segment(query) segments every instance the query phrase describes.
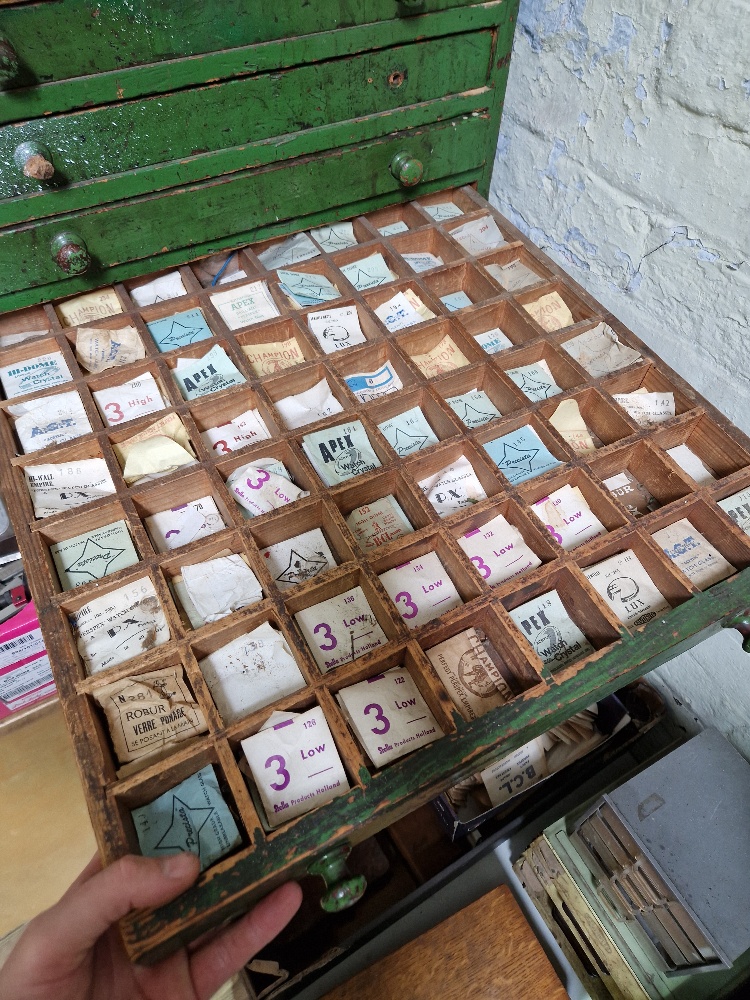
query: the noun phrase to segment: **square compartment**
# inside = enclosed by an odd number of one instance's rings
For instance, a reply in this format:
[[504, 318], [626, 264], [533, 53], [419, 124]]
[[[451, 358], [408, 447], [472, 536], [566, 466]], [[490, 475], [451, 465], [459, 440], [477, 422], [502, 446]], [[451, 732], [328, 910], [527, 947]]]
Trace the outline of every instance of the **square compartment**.
[[399, 292], [404, 293], [408, 288], [421, 301], [424, 306], [434, 314], [432, 318], [422, 320], [402, 329], [391, 332], [380, 318], [376, 316], [376, 321], [386, 336], [392, 336], [413, 330], [444, 315], [445, 311], [442, 305], [432, 298], [417, 282], [416, 277], [411, 280], [407, 279], [368, 291], [361, 293], [366, 304], [374, 314], [380, 306], [389, 301]]
[[[56, 319], [62, 328], [89, 325], [96, 325], [108, 322], [110, 318], [127, 311], [128, 306], [122, 286], [110, 285], [56, 300], [51, 307], [54, 311]], [[70, 322], [64, 318], [62, 307], [75, 305], [81, 320]], [[85, 300], [85, 306], [81, 307], [81, 300]]]
[[[445, 400], [477, 390], [483, 391], [503, 418], [523, 408], [528, 402], [522, 394], [509, 379], [499, 375], [490, 363], [478, 366], [466, 367], [442, 377], [430, 387]], [[496, 426], [498, 418], [477, 426], [482, 428]], [[457, 413], [456, 418], [466, 434], [467, 428]]]
[[[124, 466], [116, 450], [116, 446], [124, 443], [148, 430], [169, 414], [162, 411], [158, 411], [136, 419], [129, 423], [115, 428], [107, 436], [120, 467], [120, 471], [124, 479]], [[193, 464], [185, 464], [164, 475], [160, 475], [156, 479], [139, 481], [132, 484], [127, 488], [134, 489], [141, 489], [150, 482], [158, 482], [164, 479], [171, 479], [176, 476], [184, 475], [185, 472], [194, 471], [194, 466], [198, 461], [196, 447], [190, 436], [190, 430], [180, 416], [177, 415], [187, 434], [194, 460]]]
[[[5, 435], [5, 452], [19, 456], [45, 456], [48, 450], [80, 440], [99, 431], [102, 426], [102, 421], [99, 413], [86, 391], [80, 384], [66, 383], [34, 394], [34, 401], [63, 394], [74, 393], [78, 396], [83, 410], [89, 422], [90, 429], [64, 441], [51, 443], [26, 452], [16, 431], [16, 423], [19, 417], [14, 417], [9, 411], [9, 407], [16, 404], [16, 400], [0, 403], [0, 421], [4, 426], [4, 430], [0, 433]], [[38, 420], [34, 430], [39, 428]]]
[[[481, 305], [501, 294], [491, 280], [483, 274], [472, 263], [464, 262], [448, 266], [440, 270], [423, 273], [421, 279], [432, 295], [433, 299], [440, 301], [443, 313], [460, 316], [469, 308]], [[462, 292], [470, 299], [470, 305], [452, 311], [443, 301], [443, 297]]]
[[663, 458], [659, 451], [649, 441], [642, 441], [635, 444], [615, 450], [599, 458], [593, 453], [588, 462], [590, 468], [602, 483], [602, 489], [607, 490], [602, 482], [624, 471], [628, 471], [658, 502], [660, 506], [665, 506], [689, 495], [691, 491], [690, 483], [681, 472], [676, 472]]
[[[332, 303], [332, 309], [354, 307], [357, 311], [361, 331], [367, 342], [382, 340], [384, 332], [380, 323], [356, 299], [350, 298], [342, 301], [336, 300]], [[324, 307], [308, 307], [298, 318], [300, 322], [305, 324], [305, 331], [310, 340], [319, 352], [326, 356], [326, 352], [323, 345], [309, 327], [310, 315], [332, 311]], [[335, 327], [331, 327], [331, 344], [339, 342], [340, 346], [331, 351], [327, 352], [327, 356], [337, 355], [344, 351], [366, 346], [366, 344], [347, 344], [345, 340], [336, 340]]]
[[563, 331], [576, 324], [596, 318], [599, 319], [600, 307], [594, 303], [590, 304], [580, 296], [576, 294], [564, 283], [559, 280], [542, 287], [536, 286], [528, 290], [518, 292], [515, 297], [523, 309], [525, 305], [535, 302], [546, 295], [557, 292], [569, 309], [573, 318], [573, 323], [563, 326], [551, 331], [546, 331], [544, 327], [536, 323], [527, 312], [530, 319], [542, 335], [553, 334]]
[[[177, 349], [164, 358], [164, 362], [171, 376], [170, 380], [180, 403], [184, 402], [189, 404], [195, 402], [199, 399], [214, 399], [219, 395], [223, 396], [228, 393], [234, 393], [245, 387], [246, 383], [253, 377], [246, 363], [246, 356], [231, 340], [217, 337], [207, 347], [205, 343], [199, 343], [193, 346]], [[180, 386], [175, 376], [178, 361], [185, 359], [195, 360], [196, 370], [209, 351], [217, 347], [222, 349], [231, 363], [239, 371], [239, 377], [245, 381], [231, 385], [192, 399], [183, 396]], [[210, 372], [203, 375], [204, 380]]]
[[484, 455], [504, 484], [506, 489], [511, 489], [513, 485], [502, 472], [490, 455], [484, 448], [485, 445], [499, 438], [517, 431], [522, 427], [529, 426], [547, 449], [561, 464], [515, 485], [522, 488], [538, 479], [552, 474], [559, 475], [564, 469], [565, 465], [571, 461], [571, 450], [554, 434], [549, 426], [534, 413], [527, 413], [514, 416], [509, 420], [492, 422], [476, 430], [474, 434], [475, 443], [483, 448]]
[[[301, 368], [296, 368], [267, 379], [263, 384], [263, 391], [274, 405], [274, 420], [284, 433], [292, 431], [306, 433], [323, 422], [337, 417], [341, 420], [347, 420], [347, 412], [352, 410], [351, 397], [345, 387], [322, 362], [318, 362]], [[295, 428], [287, 427], [281, 415], [275, 408], [275, 404], [278, 400], [302, 393], [312, 388], [325, 379], [333, 395], [341, 406], [342, 410], [324, 417], [319, 417]]]
[[[223, 394], [218, 398], [214, 395], [204, 399], [191, 401], [189, 405], [191, 415], [199, 434], [211, 429], [221, 427], [245, 412], [257, 409], [269, 432], [271, 441], [282, 436], [285, 431], [277, 421], [275, 412], [264, 395], [246, 386], [238, 388], [237, 392], [230, 394]], [[262, 443], [262, 440], [249, 441], [238, 448], [231, 449], [228, 444], [218, 441], [212, 446], [201, 439], [202, 448], [209, 455], [218, 459], [228, 454], [243, 451], [247, 448]]]
[[[538, 332], [530, 320], [512, 300], [505, 299], [498, 302], [480, 307], [469, 312], [461, 312], [454, 317], [463, 330], [473, 339], [478, 335], [499, 328], [516, 347], [521, 347], [538, 338]], [[507, 347], [490, 356], [482, 349], [485, 356], [494, 358], [496, 364], [501, 365], [505, 354], [514, 347]]]
[[676, 417], [696, 408], [699, 404], [687, 396], [664, 376], [654, 364], [643, 364], [625, 370], [605, 380], [601, 386], [602, 390], [611, 395], [631, 393], [642, 387], [651, 393], [663, 393], [670, 392], [674, 394]]
[[[581, 385], [583, 381], [578, 369], [562, 352], [549, 342], [543, 341], [521, 347], [517, 350], [501, 352], [493, 363], [497, 365], [505, 377], [512, 381], [507, 374], [508, 370], [535, 364], [542, 360], [547, 363], [556, 384], [564, 393]], [[528, 407], [535, 405], [535, 401], [523, 394]], [[554, 399], [562, 393], [548, 397], [549, 401]]]
[[[293, 482], [299, 489], [316, 495], [321, 491], [322, 485], [319, 478], [310, 465], [295, 441], [263, 441], [219, 462], [216, 467], [222, 478], [225, 482], [234, 470], [250, 463], [255, 459], [274, 458], [281, 461], [292, 477]], [[242, 510], [227, 489], [228, 503], [236, 509], [235, 520], [243, 525], [255, 518], [243, 518]], [[288, 516], [290, 504], [258, 516], [265, 518], [281, 512]]]
[[[728, 523], [722, 511], [703, 500], [696, 500], [671, 512], [665, 512], [651, 521], [647, 527], [650, 535], [674, 522], [685, 519], [739, 572], [750, 566], [750, 537], [746, 535], [737, 527]], [[675, 565], [675, 570], [682, 579], [682, 575]], [[652, 538], [652, 544], [659, 546]]]
[[[0, 315], [0, 351], [30, 340], [36, 340], [41, 337], [49, 336], [52, 332], [52, 325], [44, 306], [33, 306]], [[4, 357], [0, 355], [0, 363], [5, 364]]]
[[49, 337], [42, 340], [37, 339], [12, 346], [3, 351], [0, 360], [0, 368], [11, 368], [15, 365], [30, 362], [49, 354], [60, 353], [71, 377], [63, 382], [57, 382], [53, 385], [40, 384], [28, 386], [28, 391], [7, 397], [4, 385], [0, 390], [2, 394], [0, 398], [9, 400], [12, 405], [32, 396], [36, 396], [49, 389], [54, 389], [58, 392], [65, 392], [74, 388], [74, 382], [81, 377], [81, 372], [74, 358], [73, 352], [68, 346], [64, 338]]
[[453, 204], [462, 212], [462, 215], [446, 221], [460, 223], [464, 220], [462, 216], [469, 215], [476, 213], [491, 214], [491, 209], [489, 205], [471, 197], [474, 192], [469, 188], [449, 188], [444, 190], [427, 195], [420, 196], [413, 203], [425, 212], [429, 221], [435, 224], [431, 216], [426, 213], [425, 206], [449, 202]]
[[[428, 454], [412, 456], [404, 461], [403, 470], [413, 482], [416, 489], [420, 490], [418, 483], [437, 474], [455, 462], [462, 456], [469, 461], [488, 498], [494, 496], [503, 491], [503, 485], [492, 469], [489, 457], [480, 453], [479, 446], [473, 444], [467, 439], [453, 443], [446, 443], [432, 449]], [[443, 522], [465, 515], [465, 508], [451, 514], [444, 518], [440, 518], [436, 510], [434, 516]], [[430, 504], [425, 497], [425, 503]]]
[[[262, 378], [282, 372], [311, 360], [318, 360], [322, 352], [315, 347], [309, 333], [305, 332], [294, 319], [279, 319], [260, 324], [242, 333], [238, 333], [235, 338], [245, 356], [244, 364], [253, 377]], [[299, 350], [303, 356], [304, 361], [297, 361], [292, 358], [276, 360], [266, 359], [258, 363], [263, 373], [256, 372], [247, 351], [262, 345], [268, 345], [284, 343], [293, 338], [296, 339]], [[282, 363], [289, 359], [290, 364]]]
[[[224, 290], [241, 281], [257, 279], [259, 274], [250, 258], [240, 249], [234, 250], [225, 250], [189, 263], [195, 280], [204, 288], [209, 288], [213, 291]], [[244, 270], [245, 274], [232, 281], [221, 282], [221, 278], [225, 275], [230, 275]]]
[[[434, 523], [436, 517], [418, 488], [410, 483], [395, 470], [391, 469], [371, 476], [361, 483], [354, 481], [350, 484], [346, 484], [335, 491], [333, 498], [345, 521], [352, 511], [387, 496], [394, 496], [413, 529], [417, 531]], [[349, 534], [351, 548], [359, 558], [376, 556], [380, 552], [381, 545], [367, 551], [361, 549], [357, 541]], [[396, 538], [384, 540], [381, 547], [398, 546], [411, 537], [411, 532]]]
[[731, 437], [706, 415], [701, 415], [681, 425], [662, 430], [656, 429], [652, 435], [652, 441], [664, 451], [685, 444], [714, 474], [717, 481], [750, 466], [750, 453], [742, 447], [737, 439]]
[[402, 389], [378, 397], [363, 404], [347, 387], [347, 395], [351, 399], [350, 408], [358, 408], [371, 405], [399, 392], [413, 388], [418, 384], [418, 377], [391, 342], [383, 339], [375, 343], [353, 349], [332, 358], [332, 366], [346, 386], [346, 379], [357, 375], [377, 372], [388, 362], [402, 383]]
[[186, 296], [199, 291], [200, 285], [196, 280], [191, 269], [187, 266], [175, 267], [163, 269], [151, 274], [127, 280], [123, 283], [123, 287], [132, 303], [130, 307], [134, 311], [144, 307], [138, 306], [132, 294], [133, 290], [139, 288], [167, 275], [178, 273], [185, 291], [179, 295], [168, 298], [158, 298], [152, 305], [168, 302], [179, 303]]
[[[386, 245], [378, 243], [371, 243], [366, 246], [358, 246], [337, 252], [331, 259], [336, 268], [337, 278], [334, 284], [340, 283], [344, 287], [360, 294], [373, 288], [388, 287], [395, 281], [410, 276], [413, 272], [398, 256], [394, 255]], [[349, 279], [341, 269], [370, 257], [376, 254], [380, 254], [394, 277], [385, 282], [366, 288], [358, 289], [353, 280]]]
[[[519, 495], [529, 508], [529, 514], [532, 518], [538, 516], [530, 509], [531, 505], [566, 485], [579, 488], [592, 512], [604, 526], [608, 533], [614, 532], [631, 522], [602, 486], [594, 483], [584, 470], [578, 468], [564, 469], [556, 475], [548, 476], [539, 482], [532, 480], [519, 486]], [[578, 554], [579, 550], [592, 543], [588, 541], [579, 547], [568, 551]]]
[[[462, 260], [462, 255], [455, 245], [437, 230], [432, 228], [415, 231], [391, 237], [393, 245], [400, 255], [408, 254], [429, 253], [442, 259], [444, 266]], [[443, 265], [435, 265], [420, 272], [415, 269], [408, 261], [404, 261], [407, 274], [422, 273]]]
[[[466, 359], [469, 365], [460, 365], [461, 369], [485, 361], [486, 355], [472, 339], [465, 336], [456, 324], [447, 318], [431, 322], [429, 326], [422, 327], [416, 332], [405, 331], [396, 335], [396, 342], [400, 350], [410, 359], [412, 364], [420, 373], [421, 378], [431, 380], [453, 373], [460, 368], [449, 368], [439, 371], [435, 375], [422, 372], [414, 360], [415, 357], [433, 351], [447, 336]], [[441, 359], [438, 359], [438, 367], [442, 367]]]
[[538, 277], [536, 282], [531, 282], [523, 288], [515, 291], [507, 289], [500, 278], [496, 277], [488, 269], [487, 274], [490, 280], [496, 284], [505, 292], [512, 294], [518, 294], [540, 283], [554, 281], [555, 277], [552, 272], [540, 262], [526, 247], [517, 245], [499, 248], [482, 255], [480, 263], [482, 271], [487, 270], [489, 264], [504, 267], [517, 260], [531, 270], [535, 272]]
[[[176, 481], [171, 480], [149, 484], [151, 488], [142, 492], [133, 492], [132, 497], [137, 515], [145, 525], [145, 519], [155, 514], [173, 509], [188, 503], [209, 496], [213, 498], [227, 529], [235, 528], [235, 522], [227, 501], [222, 492], [215, 487], [211, 478], [204, 471], [193, 471]], [[193, 547], [203, 543], [204, 539], [198, 539], [178, 548], [181, 554], [193, 551]], [[224, 535], [224, 530], [215, 533], [217, 538]], [[156, 544], [152, 542], [155, 551], [158, 551]]]
[[[174, 379], [164, 379], [162, 366], [154, 359], [147, 358], [126, 366], [117, 367], [89, 377], [87, 387], [92, 394], [93, 406], [102, 425], [108, 430], [116, 430], [121, 426], [132, 426], [133, 422], [145, 419], [157, 420], [171, 409], [183, 402]], [[115, 403], [106, 404], [109, 409], [105, 418], [93, 393], [119, 386], [138, 378], [149, 373], [154, 379], [164, 402], [164, 407], [146, 414], [137, 412], [132, 418], [128, 417], [128, 409], [124, 410]]]
[[[439, 442], [463, 434], [463, 429], [458, 419], [446, 404], [441, 404], [428, 388], [423, 386], [410, 389], [404, 389], [397, 393], [390, 394], [373, 403], [368, 412], [368, 417], [373, 425], [377, 426], [414, 408], [418, 407]], [[390, 451], [395, 451], [389, 443]]]
[[411, 230], [415, 230], [430, 224], [430, 220], [421, 213], [411, 204], [407, 203], [392, 205], [372, 213], [364, 217], [367, 223], [372, 226], [379, 238], [393, 239], [380, 233], [380, 229], [402, 222]]
[[[615, 406], [594, 388], [588, 388], [569, 397], [576, 401], [581, 415], [589, 431], [599, 438], [605, 447], [637, 433], [636, 428], [629, 419], [623, 418], [620, 408]], [[553, 416], [561, 401], [556, 397], [550, 397], [548, 401], [541, 406], [539, 412], [548, 420]], [[594, 456], [595, 451], [578, 456], [588, 461]]]

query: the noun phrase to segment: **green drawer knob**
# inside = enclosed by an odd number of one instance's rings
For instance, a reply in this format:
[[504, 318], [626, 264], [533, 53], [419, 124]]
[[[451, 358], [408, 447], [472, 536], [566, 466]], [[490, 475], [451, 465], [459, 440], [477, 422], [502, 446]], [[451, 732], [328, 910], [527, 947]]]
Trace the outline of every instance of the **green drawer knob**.
[[397, 0], [398, 7], [403, 8], [406, 13], [416, 13], [424, 9], [425, 5], [425, 0]]
[[424, 172], [424, 168], [422, 162], [406, 152], [400, 152], [393, 157], [390, 166], [390, 170], [392, 174], [399, 182], [403, 187], [412, 187], [418, 184], [422, 179]]
[[750, 653], [750, 610], [744, 612], [735, 614], [724, 622], [724, 627], [734, 628], [740, 632], [743, 640], [742, 645], [743, 651]]
[[72, 276], [85, 273], [91, 265], [91, 258], [83, 240], [74, 233], [70, 232], [64, 232], [57, 235], [53, 240], [51, 246], [52, 257], [56, 264], [65, 274]]
[[14, 161], [25, 177], [43, 182], [51, 180], [55, 173], [55, 169], [50, 152], [46, 147], [38, 143], [29, 141], [19, 145], [14, 152]]
[[351, 849], [347, 844], [327, 852], [309, 865], [308, 870], [310, 874], [322, 877], [327, 887], [321, 898], [320, 903], [323, 910], [328, 913], [337, 913], [354, 905], [363, 895], [367, 887], [366, 878], [361, 875], [353, 875], [348, 868], [346, 861]]
[[20, 62], [17, 54], [14, 48], [8, 39], [0, 35], [0, 89], [2, 89], [14, 80], [18, 74], [20, 67]]

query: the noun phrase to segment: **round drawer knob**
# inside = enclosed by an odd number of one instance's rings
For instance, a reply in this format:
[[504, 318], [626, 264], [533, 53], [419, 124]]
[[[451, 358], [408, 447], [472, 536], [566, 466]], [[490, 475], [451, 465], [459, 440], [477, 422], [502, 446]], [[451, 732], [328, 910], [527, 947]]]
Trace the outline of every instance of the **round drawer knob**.
[[0, 90], [13, 81], [18, 74], [20, 67], [20, 62], [17, 54], [14, 48], [8, 39], [0, 35]]
[[407, 152], [400, 152], [393, 157], [390, 166], [390, 170], [392, 174], [399, 182], [403, 187], [410, 187], [414, 186], [420, 182], [424, 173], [424, 168], [422, 162]]
[[57, 235], [52, 242], [51, 247], [52, 258], [60, 269], [66, 274], [72, 276], [85, 273], [90, 266], [91, 260], [88, 250], [83, 240], [74, 233], [70, 232], [64, 232]]
[[308, 873], [322, 877], [327, 887], [319, 902], [323, 910], [328, 913], [337, 913], [354, 905], [363, 895], [367, 887], [366, 878], [361, 875], [353, 875], [347, 867], [346, 861], [351, 849], [348, 844], [332, 849], [318, 858], [308, 866]]
[[39, 181], [49, 181], [54, 175], [55, 169], [50, 152], [46, 147], [34, 142], [24, 142], [17, 147], [14, 154], [15, 161], [25, 177]]

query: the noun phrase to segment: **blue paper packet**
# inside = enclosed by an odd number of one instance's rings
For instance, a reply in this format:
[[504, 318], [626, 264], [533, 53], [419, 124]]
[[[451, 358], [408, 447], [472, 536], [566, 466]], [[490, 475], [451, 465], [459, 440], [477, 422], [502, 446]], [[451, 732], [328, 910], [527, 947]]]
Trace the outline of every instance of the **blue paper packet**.
[[283, 292], [302, 308], [313, 306], [338, 298], [340, 294], [337, 288], [323, 275], [315, 273], [297, 272], [279, 269], [277, 272], [281, 288]]
[[345, 381], [350, 391], [363, 403], [367, 402], [403, 388], [403, 384], [390, 360], [386, 362], [376, 371], [358, 373], [345, 377]]
[[200, 308], [196, 308], [147, 323], [148, 329], [158, 348], [162, 352], [189, 345], [212, 337], [213, 335]]
[[462, 289], [457, 292], [441, 297], [441, 302], [452, 312], [465, 308], [472, 305], [472, 301], [469, 297]]
[[466, 393], [445, 399], [448, 404], [467, 427], [473, 428], [484, 424], [501, 416], [500, 412], [494, 405], [483, 390], [474, 389]]
[[194, 853], [200, 860], [202, 871], [239, 845], [241, 840], [238, 828], [222, 796], [213, 766], [208, 765], [152, 801], [131, 811], [142, 854], [151, 858], [186, 852]]
[[402, 457], [439, 443], [438, 439], [419, 406], [411, 409], [378, 424], [378, 428], [398, 455]]
[[484, 444], [485, 449], [503, 474], [513, 484], [517, 484], [540, 475], [549, 470], [563, 464], [552, 455], [531, 426], [526, 425], [511, 433], [500, 437]]

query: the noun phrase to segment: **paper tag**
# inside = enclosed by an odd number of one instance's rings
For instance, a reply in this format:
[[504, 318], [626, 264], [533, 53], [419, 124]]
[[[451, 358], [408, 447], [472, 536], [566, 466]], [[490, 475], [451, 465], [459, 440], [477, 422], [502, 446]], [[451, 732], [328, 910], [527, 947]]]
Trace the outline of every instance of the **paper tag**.
[[211, 302], [230, 330], [236, 330], [280, 316], [280, 312], [274, 301], [265, 281], [258, 281], [237, 287], [211, 295]]
[[189, 851], [199, 857], [201, 872], [242, 843], [238, 828], [222, 796], [213, 766], [208, 765], [151, 802], [131, 811], [142, 855], [158, 857]]
[[379, 429], [393, 449], [400, 457], [404, 457], [416, 451], [422, 450], [440, 442], [424, 416], [421, 409], [417, 406], [377, 425]]
[[563, 391], [556, 383], [553, 375], [546, 361], [542, 359], [536, 363], [507, 370], [504, 372], [532, 402], [537, 402], [558, 394]]
[[381, 253], [375, 253], [360, 260], [340, 267], [340, 269], [347, 279], [357, 290], [362, 291], [394, 280], [398, 277], [391, 271]]
[[395, 497], [389, 495], [354, 509], [346, 518], [346, 523], [360, 547], [366, 552], [372, 551], [394, 539], [413, 532], [413, 528]]
[[472, 301], [464, 290], [460, 290], [441, 297], [441, 301], [451, 313], [473, 305]]
[[115, 315], [123, 312], [123, 308], [113, 288], [105, 288], [97, 291], [88, 293], [58, 304], [55, 307], [63, 326], [67, 327], [78, 326]]
[[244, 411], [229, 422], [202, 432], [201, 437], [207, 448], [219, 454], [228, 454], [238, 449], [258, 441], [270, 439], [271, 435], [258, 409]]
[[230, 359], [222, 346], [216, 345], [200, 359], [182, 357], [178, 359], [173, 375], [183, 397], [187, 400], [199, 398], [245, 383], [246, 379]]
[[137, 761], [142, 763], [162, 753], [166, 749], [207, 731], [206, 720], [186, 682], [182, 667], [168, 667], [133, 677], [126, 677], [93, 691], [94, 698], [104, 711], [117, 758], [121, 764]]
[[559, 404], [553, 414], [548, 418], [551, 423], [576, 454], [586, 454], [596, 450], [596, 445], [590, 432], [580, 412], [578, 402], [574, 399], [567, 399]]
[[291, 236], [282, 242], [274, 244], [258, 254], [258, 258], [265, 268], [270, 271], [289, 266], [320, 255], [320, 251], [307, 234], [303, 232]]
[[492, 402], [483, 390], [473, 389], [466, 393], [452, 397], [445, 398], [447, 402], [465, 425], [470, 428], [481, 426], [501, 416], [500, 412]]
[[298, 612], [294, 616], [320, 670], [325, 673], [342, 664], [347, 663], [388, 642], [387, 637], [380, 626], [361, 587], [356, 587], [346, 592]]
[[262, 589], [258, 579], [242, 556], [232, 553], [180, 567], [180, 573], [188, 598], [204, 624], [220, 620], [236, 611], [260, 602], [263, 598]]
[[[14, 664], [23, 662], [32, 658], [41, 656], [46, 650], [44, 639], [40, 628], [36, 627], [13, 638], [0, 642], [0, 670], [5, 670]], [[5, 688], [7, 696], [3, 700], [13, 700], [18, 697], [21, 692], [17, 691], [9, 691]]]
[[422, 208], [433, 218], [435, 222], [443, 222], [456, 217], [462, 216], [464, 212], [451, 202], [441, 202], [441, 203], [421, 205]]
[[513, 692], [494, 661], [490, 651], [496, 656], [498, 655], [485, 636], [476, 629], [470, 628], [425, 651], [431, 663], [439, 675], [455, 705], [467, 721], [479, 718], [491, 709], [507, 703], [513, 698]]
[[409, 231], [409, 228], [405, 222], [400, 220], [380, 228], [378, 230], [381, 235], [388, 237]]
[[465, 366], [470, 363], [456, 345], [450, 336], [446, 335], [430, 350], [425, 353], [412, 356], [412, 360], [426, 378], [432, 378], [443, 373], [453, 371]]
[[186, 295], [187, 291], [184, 286], [179, 271], [174, 271], [139, 286], [130, 289], [130, 296], [137, 306], [142, 308], [163, 301]]
[[470, 462], [464, 456], [460, 456], [457, 460], [437, 473], [417, 483], [441, 519], [442, 518], [488, 497]]
[[402, 253], [401, 256], [410, 266], [414, 271], [419, 273], [444, 264], [444, 260], [440, 257], [428, 252], [420, 253]]
[[95, 374], [108, 369], [121, 366], [145, 358], [145, 348], [134, 326], [127, 326], [116, 329], [108, 329], [93, 327], [82, 327], [77, 330], [75, 351], [77, 360], [83, 369]]
[[336, 697], [355, 734], [373, 765], [378, 768], [422, 746], [430, 744], [444, 734], [407, 670], [395, 668], [376, 676], [342, 689]]
[[294, 429], [322, 419], [326, 417], [343, 411], [343, 407], [334, 394], [326, 378], [323, 378], [314, 386], [298, 394], [279, 399], [274, 404], [284, 426], [289, 429]]
[[0, 676], [0, 700], [9, 712], [15, 712], [26, 706], [56, 693], [56, 689], [50, 665], [49, 656], [45, 653], [35, 659]]
[[303, 308], [324, 303], [341, 296], [338, 288], [323, 275], [315, 272], [299, 272], [279, 269], [277, 273], [280, 282], [279, 286], [295, 308]]
[[539, 476], [562, 463], [550, 452], [530, 425], [525, 425], [517, 430], [485, 443], [483, 446], [504, 476], [514, 485]]
[[674, 393], [670, 392], [655, 393], [636, 391], [631, 393], [621, 394], [613, 394], [613, 398], [640, 426], [648, 428], [664, 422], [675, 416], [675, 404]]
[[151, 580], [145, 577], [84, 604], [78, 611], [69, 615], [69, 620], [88, 674], [94, 674], [128, 660], [169, 641], [170, 635], [166, 618]]
[[[239, 506], [246, 512], [245, 517], [258, 516], [310, 495], [294, 484], [283, 464], [272, 459], [257, 459], [233, 471], [225, 483]], [[274, 469], [277, 464], [283, 472]], [[265, 467], [270, 463], [271, 467]]]
[[0, 367], [0, 381], [7, 399], [13, 398], [72, 381], [72, 376], [61, 352], [55, 351], [37, 357]]
[[507, 336], [500, 328], [496, 327], [492, 329], [474, 336], [474, 339], [481, 348], [487, 353], [491, 355], [514, 346], [512, 341]]
[[125, 383], [105, 389], [99, 390], [92, 393], [101, 414], [107, 426], [113, 426], [166, 408], [167, 404], [162, 396], [158, 385], [151, 372], [146, 372]]
[[160, 352], [164, 352], [212, 338], [213, 334], [206, 322], [203, 312], [199, 307], [182, 312], [146, 323], [146, 325], [154, 341]]
[[450, 231], [450, 236], [460, 244], [467, 253], [475, 256], [504, 245], [506, 241], [493, 218], [489, 216], [467, 222]]
[[379, 575], [382, 584], [408, 628], [415, 629], [437, 617], [462, 605], [462, 600], [452, 580], [435, 552], [429, 552]]
[[349, 389], [362, 403], [366, 403], [385, 395], [402, 389], [403, 385], [391, 361], [386, 361], [381, 367], [371, 372], [357, 373], [344, 378]]
[[639, 362], [643, 360], [639, 352], [620, 343], [614, 331], [605, 322], [600, 322], [596, 327], [562, 343], [562, 348], [593, 377], [601, 377]]
[[474, 565], [476, 570], [488, 585], [492, 586], [518, 576], [541, 565], [541, 560], [526, 543], [520, 532], [501, 515], [497, 515], [481, 527], [473, 530], [458, 538], [458, 543]]
[[688, 519], [681, 519], [652, 534], [653, 539], [663, 550], [667, 556], [691, 581], [697, 588], [702, 590], [728, 577], [736, 572], [736, 568], [724, 558], [692, 524]]
[[329, 486], [334, 486], [380, 467], [381, 463], [374, 451], [361, 421], [356, 420], [349, 423], [325, 429], [305, 435], [302, 439], [303, 451], [310, 460], [321, 479]]
[[360, 344], [366, 343], [366, 339], [361, 329], [357, 307], [353, 305], [324, 311], [309, 313], [307, 317], [308, 326], [320, 345], [325, 354], [330, 354]]
[[750, 535], [750, 486], [722, 500], [717, 501], [718, 505], [724, 510], [743, 532]]
[[543, 280], [537, 273], [523, 263], [517, 258], [505, 265], [490, 263], [484, 265], [486, 270], [507, 290], [513, 292], [521, 290]]
[[549, 773], [542, 738], [538, 737], [479, 773], [493, 807], [501, 805], [547, 777]]
[[555, 589], [535, 599], [525, 603], [508, 613], [542, 661], [553, 669], [557, 669], [594, 652], [594, 648], [583, 633], [571, 619]]
[[567, 551], [577, 548], [592, 539], [607, 533], [606, 528], [591, 510], [580, 489], [567, 484], [531, 505], [531, 509], [542, 522], [558, 544]]
[[658, 508], [660, 504], [649, 492], [627, 469], [622, 472], [603, 480], [603, 485], [609, 490], [611, 496], [618, 500], [634, 517], [638, 518], [649, 512]]
[[266, 563], [266, 567], [280, 590], [285, 591], [314, 578], [337, 564], [321, 528], [316, 528], [259, 550]]
[[329, 727], [321, 708], [317, 706], [307, 712], [286, 719], [242, 741], [241, 745], [260, 795], [269, 825], [274, 828], [327, 802], [349, 791], [349, 784]]
[[666, 450], [667, 453], [685, 473], [701, 486], [716, 481], [716, 476], [694, 452], [687, 445], [683, 444]]
[[261, 376], [276, 373], [304, 362], [305, 358], [295, 336], [286, 341], [253, 345], [242, 345], [242, 349], [254, 374]]
[[14, 427], [23, 452], [28, 454], [50, 446], [78, 438], [93, 432], [78, 392], [68, 392], [29, 400], [25, 402], [9, 406], [6, 411], [14, 418]]
[[139, 562], [139, 558], [124, 520], [120, 520], [59, 542], [50, 544], [50, 551], [63, 589], [69, 589], [104, 577]]
[[61, 464], [47, 464], [25, 467], [24, 472], [28, 489], [34, 508], [35, 517], [42, 518], [83, 505], [100, 498], [114, 494], [116, 490], [105, 461], [99, 457]]
[[310, 235], [320, 246], [324, 250], [329, 253], [334, 253], [357, 245], [357, 240], [354, 234], [352, 221], [344, 221], [310, 230]]
[[226, 526], [212, 496], [206, 496], [168, 510], [162, 511], [145, 518], [145, 525], [158, 552], [167, 552], [223, 530]]
[[547, 332], [554, 332], [574, 324], [575, 320], [568, 306], [558, 292], [553, 292], [544, 295], [532, 302], [526, 303], [523, 307], [536, 322]]
[[662, 612], [670, 610], [671, 606], [656, 587], [638, 558], [632, 550], [627, 550], [600, 562], [583, 569], [584, 574], [596, 591], [609, 605], [623, 624], [636, 628], [646, 624]]
[[224, 723], [228, 725], [278, 700], [304, 688], [306, 682], [282, 633], [266, 621], [255, 629], [233, 640], [199, 661], [199, 665]]

